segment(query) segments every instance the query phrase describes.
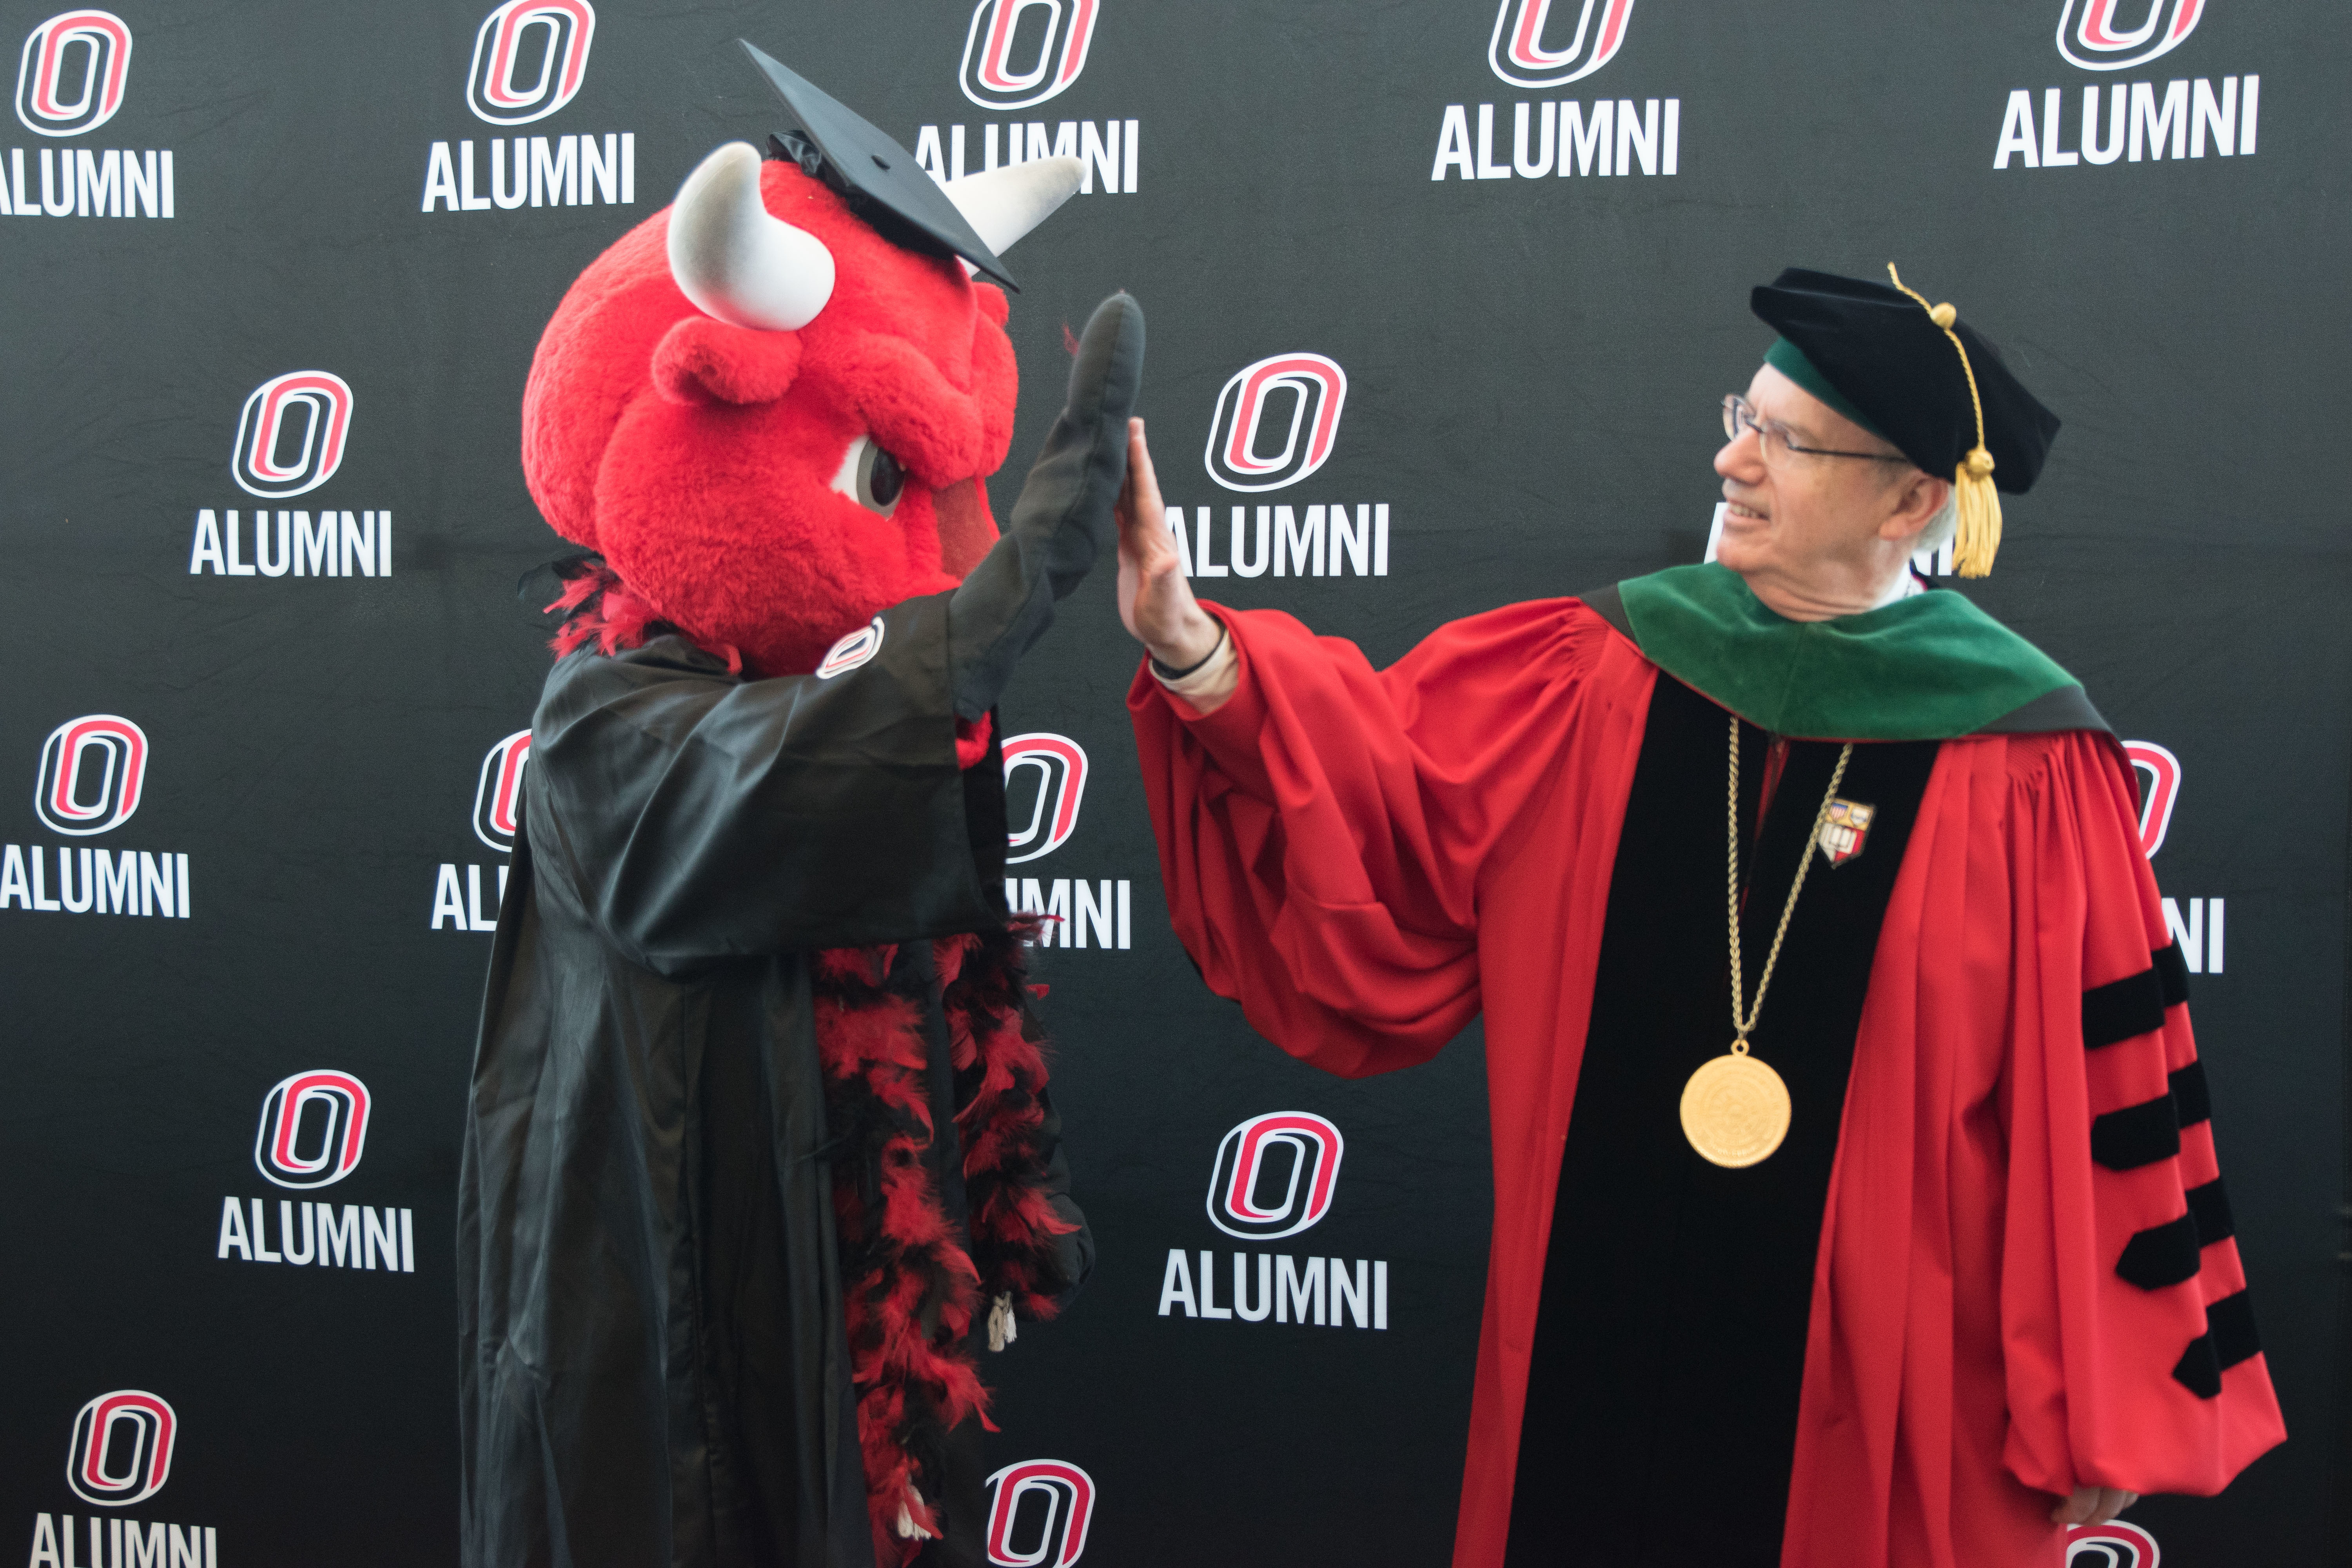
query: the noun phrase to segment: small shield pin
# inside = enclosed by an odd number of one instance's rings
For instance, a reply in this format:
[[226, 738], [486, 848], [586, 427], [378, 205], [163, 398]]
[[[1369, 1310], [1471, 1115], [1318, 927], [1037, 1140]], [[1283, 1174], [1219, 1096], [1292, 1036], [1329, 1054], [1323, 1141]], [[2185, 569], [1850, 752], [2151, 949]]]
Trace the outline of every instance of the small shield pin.
[[1860, 855], [1864, 847], [1874, 808], [1871, 805], [1834, 797], [1830, 804], [1820, 838], [1820, 848], [1832, 868], [1840, 867]]

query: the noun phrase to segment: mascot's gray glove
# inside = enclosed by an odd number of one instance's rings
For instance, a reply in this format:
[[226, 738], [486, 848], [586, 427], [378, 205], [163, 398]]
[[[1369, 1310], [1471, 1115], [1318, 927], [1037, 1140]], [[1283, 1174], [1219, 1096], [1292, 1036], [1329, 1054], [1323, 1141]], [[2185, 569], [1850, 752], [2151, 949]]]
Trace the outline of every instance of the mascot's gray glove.
[[949, 598], [949, 652], [954, 710], [961, 718], [976, 721], [995, 703], [1018, 659], [1048, 629], [1055, 602], [1076, 589], [1114, 533], [1113, 507], [1126, 475], [1129, 416], [1136, 402], [1144, 356], [1145, 325], [1140, 304], [1123, 291], [1108, 299], [1094, 311], [1080, 340], [1065, 403], [1013, 507], [1004, 533]]

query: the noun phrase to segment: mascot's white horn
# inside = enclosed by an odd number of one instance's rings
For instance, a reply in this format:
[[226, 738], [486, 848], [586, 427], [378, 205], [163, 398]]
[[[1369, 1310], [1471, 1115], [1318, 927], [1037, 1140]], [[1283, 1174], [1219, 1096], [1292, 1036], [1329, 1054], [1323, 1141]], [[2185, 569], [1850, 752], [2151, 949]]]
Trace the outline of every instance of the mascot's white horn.
[[1086, 169], [1078, 158], [1055, 156], [1008, 165], [947, 183], [942, 188], [989, 249], [1000, 256], [1078, 191]]
[[684, 182], [671, 213], [667, 235], [667, 258], [672, 277], [691, 302], [708, 315], [740, 327], [772, 331], [797, 330], [815, 319], [829, 300], [835, 279], [835, 260], [822, 240], [768, 214], [760, 195], [761, 154], [751, 144], [736, 141], [709, 153]]

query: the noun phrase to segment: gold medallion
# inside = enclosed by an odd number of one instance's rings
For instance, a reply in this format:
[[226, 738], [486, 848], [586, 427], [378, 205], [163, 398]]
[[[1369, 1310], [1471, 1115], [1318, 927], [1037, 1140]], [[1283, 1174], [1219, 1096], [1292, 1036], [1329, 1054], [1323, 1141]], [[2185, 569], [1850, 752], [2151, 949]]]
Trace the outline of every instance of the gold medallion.
[[1702, 1157], [1719, 1166], [1737, 1169], [1755, 1165], [1772, 1154], [1784, 1140], [1791, 1117], [1791, 1102], [1783, 1080], [1773, 1068], [1746, 1052], [1739, 1041], [1732, 1052], [1705, 1062], [1688, 1079], [1680, 1104], [1681, 1121], [1688, 1142]]

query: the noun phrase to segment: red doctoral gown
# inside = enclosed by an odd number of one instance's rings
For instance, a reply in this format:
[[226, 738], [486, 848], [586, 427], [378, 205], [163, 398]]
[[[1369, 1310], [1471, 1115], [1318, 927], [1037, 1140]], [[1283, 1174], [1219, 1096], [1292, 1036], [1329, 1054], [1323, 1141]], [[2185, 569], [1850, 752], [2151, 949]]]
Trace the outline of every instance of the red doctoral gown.
[[[2225, 1218], [2197, 1239], [2198, 1194], [2219, 1199], [2218, 1171], [2178, 963], [2138, 834], [2133, 780], [2109, 736], [2079, 730], [1947, 738], [1934, 757], [1872, 958], [1815, 1261], [1780, 1561], [1785, 1568], [1988, 1568], [2062, 1563], [2052, 1498], [2087, 1485], [2211, 1495], [2284, 1432], [2244, 1308], [2245, 1278]], [[1420, 1064], [1484, 1013], [1496, 1183], [1492, 1242], [1454, 1568], [1502, 1564], [1558, 1177], [1582, 1065], [1609, 891], [1659, 666], [1583, 600], [1517, 605], [1444, 627], [1387, 671], [1279, 612], [1223, 612], [1242, 661], [1234, 697], [1203, 718], [1139, 672], [1129, 699], [1175, 930], [1215, 993], [1240, 1000], [1252, 1025], [1298, 1059], [1349, 1078]], [[2154, 1111], [2164, 1157], [2102, 1163], [2096, 1142]], [[2190, 1273], [2156, 1287], [2118, 1275], [2118, 1258], [2171, 1244]], [[2140, 1000], [2112, 1027], [2100, 1023], [2099, 998]]]

